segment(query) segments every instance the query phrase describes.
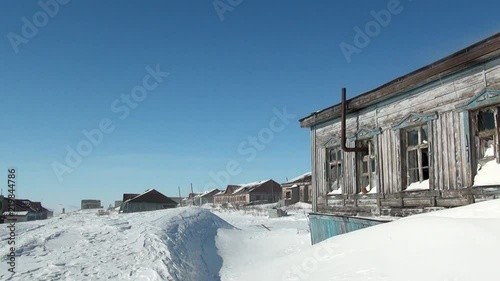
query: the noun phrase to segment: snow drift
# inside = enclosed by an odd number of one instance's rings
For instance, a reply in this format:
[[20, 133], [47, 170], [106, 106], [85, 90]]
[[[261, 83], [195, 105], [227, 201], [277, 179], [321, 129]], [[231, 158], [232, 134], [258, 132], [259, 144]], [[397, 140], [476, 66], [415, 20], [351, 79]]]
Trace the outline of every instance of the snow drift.
[[[16, 240], [17, 257], [16, 274], [12, 276], [5, 265], [0, 267], [0, 280], [125, 280], [148, 281], [158, 280], [189, 281], [201, 280], [212, 281], [220, 280], [219, 272], [223, 262], [215, 247], [215, 237], [219, 228], [233, 228], [229, 224], [207, 210], [199, 208], [178, 208], [151, 212], [105, 216], [97, 216], [94, 211], [81, 211], [65, 216], [48, 220], [16, 224], [18, 236]], [[7, 262], [5, 258], [8, 250], [6, 226], [0, 229], [0, 252], [3, 263]]]
[[[453, 209], [414, 216], [334, 237], [312, 246], [302, 248], [288, 255], [266, 260], [247, 268], [232, 268], [239, 273], [238, 281], [262, 280], [305, 280], [347, 280], [351, 281], [372, 280], [397, 281], [466, 280], [475, 281], [498, 280], [498, 262], [500, 258], [500, 200], [494, 200]], [[265, 272], [265, 278], [259, 277], [259, 273]], [[256, 273], [254, 268], [260, 268]]]

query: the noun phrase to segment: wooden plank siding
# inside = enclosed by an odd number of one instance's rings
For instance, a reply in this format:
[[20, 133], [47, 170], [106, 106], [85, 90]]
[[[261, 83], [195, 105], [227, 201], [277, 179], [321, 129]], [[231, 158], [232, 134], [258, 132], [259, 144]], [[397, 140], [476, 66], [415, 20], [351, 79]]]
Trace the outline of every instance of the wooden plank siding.
[[[411, 113], [426, 114], [436, 113], [438, 118], [428, 121], [429, 131], [430, 190], [453, 190], [472, 186], [472, 174], [471, 143], [469, 137], [469, 118], [467, 113], [456, 108], [462, 104], [468, 101], [486, 88], [500, 86], [500, 58], [498, 57], [490, 61], [464, 69], [460, 72], [439, 79], [433, 82], [400, 94], [384, 100], [355, 112], [350, 112], [347, 117], [347, 137], [353, 136], [359, 129], [375, 130], [380, 127], [381, 133], [373, 137], [376, 145], [378, 181], [378, 192], [382, 194], [390, 194], [403, 191], [406, 180], [406, 152], [401, 145], [404, 140], [401, 129], [393, 129], [393, 126]], [[327, 184], [327, 148], [324, 144], [333, 138], [340, 140], [341, 126], [339, 116], [323, 123], [314, 125], [312, 140], [315, 144], [313, 150], [313, 185], [317, 185], [317, 197], [326, 202]], [[357, 186], [356, 163], [356, 153], [343, 153], [343, 194], [357, 194], [361, 188]], [[346, 146], [354, 147], [355, 141], [349, 141]]]

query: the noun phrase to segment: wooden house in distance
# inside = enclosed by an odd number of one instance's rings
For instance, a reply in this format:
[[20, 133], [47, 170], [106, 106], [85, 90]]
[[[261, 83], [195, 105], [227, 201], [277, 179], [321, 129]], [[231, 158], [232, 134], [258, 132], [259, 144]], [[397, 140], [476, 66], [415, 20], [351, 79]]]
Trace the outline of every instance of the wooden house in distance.
[[311, 184], [311, 180], [312, 174], [309, 172], [302, 175], [292, 179], [286, 182], [281, 184], [282, 188], [282, 198], [284, 201], [286, 206], [299, 202], [309, 203], [310, 201], [312, 190]]
[[253, 204], [251, 205], [273, 203], [277, 202], [281, 199], [282, 189], [280, 184], [271, 179], [261, 181], [237, 185], [228, 185], [226, 189], [214, 195], [214, 204], [229, 204], [237, 206]]
[[175, 208], [178, 204], [173, 200], [154, 189], [150, 189], [145, 192], [141, 194], [124, 194], [123, 198], [124, 200], [120, 207], [120, 213], [129, 213], [136, 212], [151, 211], [170, 208]]
[[82, 210], [89, 209], [98, 209], [103, 208], [101, 204], [101, 200], [91, 199], [85, 199], [81, 200], [81, 208]]
[[[382, 215], [402, 216], [450, 207], [460, 206], [489, 199], [500, 198], [500, 144], [500, 32], [492, 36], [442, 59], [346, 101], [344, 108], [341, 103], [316, 112], [300, 120], [301, 127], [310, 129], [311, 134], [313, 213], [320, 214], [377, 216]], [[342, 114], [345, 110], [345, 133], [343, 138]], [[357, 152], [348, 151], [356, 147], [361, 149]]]

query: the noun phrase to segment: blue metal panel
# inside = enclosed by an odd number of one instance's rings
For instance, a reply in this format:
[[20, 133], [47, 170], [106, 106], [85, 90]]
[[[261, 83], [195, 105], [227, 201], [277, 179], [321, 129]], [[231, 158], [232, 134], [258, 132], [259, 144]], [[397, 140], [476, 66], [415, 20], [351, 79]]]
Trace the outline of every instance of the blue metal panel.
[[365, 219], [366, 218], [349, 217], [339, 216], [323, 214], [309, 214], [311, 241], [313, 245], [334, 236], [343, 234], [379, 224], [383, 223], [388, 221]]

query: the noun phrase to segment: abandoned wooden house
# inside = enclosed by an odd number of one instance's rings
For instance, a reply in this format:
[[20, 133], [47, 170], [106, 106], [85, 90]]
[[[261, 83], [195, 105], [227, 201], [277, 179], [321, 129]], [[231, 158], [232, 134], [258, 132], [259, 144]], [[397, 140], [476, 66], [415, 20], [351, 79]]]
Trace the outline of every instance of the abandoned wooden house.
[[305, 174], [298, 177], [292, 179], [286, 182], [281, 184], [282, 188], [282, 197], [284, 201], [286, 206], [299, 202], [309, 203], [311, 198], [311, 194], [312, 190], [311, 181], [312, 174], [310, 172]]
[[313, 202], [313, 212], [318, 215], [330, 214], [346, 216], [378, 216], [382, 215], [401, 216], [458, 206], [500, 197], [500, 142], [500, 32], [490, 37], [442, 59], [346, 101], [316, 112], [300, 120], [301, 127], [310, 129], [311, 137]]
[[174, 201], [168, 197], [158, 191], [154, 189], [150, 189], [141, 194], [124, 194], [123, 198], [124, 200], [120, 207], [119, 213], [129, 213], [136, 212], [151, 211], [170, 208], [175, 208], [178, 204]]
[[218, 189], [212, 189], [198, 194], [194, 196], [193, 201], [193, 205], [202, 206], [200, 205], [207, 204], [214, 204], [214, 196], [219, 193], [220, 193], [220, 190]]
[[9, 205], [9, 198], [0, 195], [0, 223], [12, 221], [16, 222], [20, 222], [46, 219], [52, 217], [53, 212], [43, 207], [41, 202], [37, 202], [26, 199], [12, 199], [13, 205]]
[[236, 190], [241, 187], [238, 185], [228, 185], [225, 190], [222, 190], [218, 192], [218, 193], [214, 195], [214, 204], [218, 204], [219, 205], [231, 203], [230, 201], [231, 201], [235, 200], [230, 198], [232, 198], [231, 196], [234, 192]]
[[256, 204], [273, 203], [279, 201], [281, 198], [282, 189], [280, 184], [271, 179], [262, 181], [238, 185], [228, 185], [226, 189], [214, 195], [214, 204], [220, 204], [243, 205]]

